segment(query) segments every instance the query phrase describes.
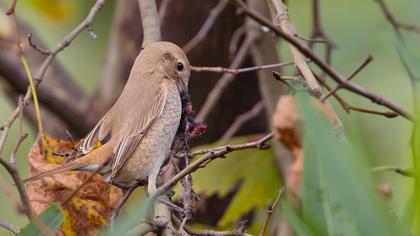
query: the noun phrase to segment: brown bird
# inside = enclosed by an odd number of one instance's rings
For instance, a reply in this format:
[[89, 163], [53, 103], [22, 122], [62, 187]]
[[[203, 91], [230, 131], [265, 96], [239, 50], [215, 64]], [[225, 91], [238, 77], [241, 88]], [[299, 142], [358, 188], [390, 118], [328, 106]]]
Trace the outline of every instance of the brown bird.
[[[59, 167], [30, 178], [26, 181], [31, 181], [63, 172], [69, 170], [79, 170], [94, 171], [101, 167], [100, 173], [109, 182], [113, 184], [128, 184], [133, 181], [139, 181], [148, 179], [148, 193], [156, 191], [156, 181], [160, 168], [169, 154], [171, 145], [180, 123], [182, 108], [180, 94], [187, 92], [188, 81], [190, 76], [190, 66], [184, 51], [174, 44], [167, 42], [157, 42], [149, 45], [143, 49], [134, 62], [128, 81], [117, 101], [92, 130], [76, 147], [79, 157]], [[98, 148], [94, 149], [98, 141], [107, 142]]]

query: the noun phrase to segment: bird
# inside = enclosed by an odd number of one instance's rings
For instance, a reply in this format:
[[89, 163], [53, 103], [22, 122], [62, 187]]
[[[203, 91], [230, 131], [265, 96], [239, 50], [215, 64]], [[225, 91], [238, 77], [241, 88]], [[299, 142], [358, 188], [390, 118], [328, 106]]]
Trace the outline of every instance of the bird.
[[[181, 94], [188, 93], [188, 84], [191, 71], [187, 56], [176, 44], [161, 41], [149, 44], [139, 54], [135, 60], [127, 82], [120, 96], [114, 104], [90, 132], [75, 148], [77, 152], [76, 158], [55, 168], [26, 179], [25, 182], [33, 181], [70, 170], [91, 171], [96, 171], [100, 168], [99, 172], [107, 182], [116, 185], [130, 184], [134, 181], [148, 181], [147, 190], [149, 194], [155, 192], [157, 179], [160, 169], [170, 153], [170, 148], [179, 127], [182, 113], [182, 107]], [[104, 143], [96, 149], [98, 142]]]

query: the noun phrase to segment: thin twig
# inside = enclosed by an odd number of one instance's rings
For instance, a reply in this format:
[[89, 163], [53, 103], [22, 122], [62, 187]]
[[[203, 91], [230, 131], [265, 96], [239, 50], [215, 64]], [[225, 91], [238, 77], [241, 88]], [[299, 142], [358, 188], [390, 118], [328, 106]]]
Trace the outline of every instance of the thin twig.
[[398, 37], [402, 40], [402, 36], [400, 30], [401, 29], [419, 34], [420, 34], [420, 27], [414, 25], [403, 23], [398, 21], [390, 11], [383, 0], [377, 0], [381, 8], [381, 9], [385, 16], [388, 21], [389, 21]]
[[[394, 118], [398, 116], [399, 116], [399, 114], [395, 112], [391, 111], [384, 112], [380, 111], [378, 111], [362, 108], [355, 107], [350, 105], [340, 96], [336, 93], [335, 92], [332, 96], [337, 100], [344, 110], [348, 113], [353, 110], [353, 111], [357, 111], [359, 112], [372, 114], [384, 116], [388, 118]], [[324, 87], [329, 91], [330, 91], [334, 89], [328, 85], [321, 77], [316, 74], [314, 74], [317, 79], [322, 85]]]
[[273, 214], [280, 199], [285, 190], [285, 189], [284, 185], [279, 191], [276, 197], [276, 198], [273, 203], [269, 206], [267, 210], [266, 215], [262, 229], [260, 231], [258, 236], [263, 236], [265, 233], [268, 227], [272, 214]]
[[28, 218], [29, 220], [33, 220], [35, 217], [35, 215], [30, 203], [30, 202], [21, 178], [18, 171], [9, 163], [1, 156], [0, 157], [0, 164], [3, 165], [12, 178], [17, 189], [23, 206], [24, 208], [24, 212]]
[[302, 53], [309, 58], [334, 80], [338, 83], [342, 83], [344, 88], [352, 92], [360, 95], [369, 99], [373, 102], [380, 105], [384, 106], [397, 113], [405, 118], [410, 121], [414, 121], [413, 115], [409, 113], [402, 108], [396, 104], [370, 91], [363, 87], [353, 83], [349, 82], [333, 68], [324, 61], [313, 52], [313, 51], [302, 44], [300, 42], [283, 31], [279, 29], [263, 16], [253, 10], [249, 8], [240, 0], [230, 0], [237, 4], [241, 8], [243, 13], [250, 17], [259, 23], [269, 28], [272, 32], [281, 37], [292, 44]]
[[[196, 120], [200, 121], [204, 121], [213, 109], [219, 100], [224, 91], [227, 87], [234, 79], [234, 74], [228, 73], [224, 73], [210, 92], [206, 100], [196, 117]], [[230, 68], [235, 69], [239, 68], [245, 59], [248, 52], [248, 50], [255, 40], [255, 35], [248, 33], [244, 41], [235, 57], [231, 63]]]
[[293, 62], [286, 62], [284, 63], [280, 63], [264, 65], [249, 67], [237, 69], [220, 67], [203, 67], [191, 66], [191, 70], [195, 72], [207, 72], [222, 73], [239, 74], [241, 73], [252, 72], [267, 69], [279, 68], [287, 66], [292, 65], [295, 63]]
[[21, 134], [13, 150], [10, 155], [9, 161], [11, 165], [15, 167], [16, 159], [16, 155], [19, 148], [21, 144], [24, 140], [25, 139], [29, 136], [28, 135], [27, 133], [22, 133], [24, 134]]
[[[357, 67], [347, 79], [347, 81], [351, 81], [355, 76], [356, 75], [365, 67], [373, 60], [373, 57], [370, 55], [368, 55], [364, 61]], [[338, 84], [334, 89], [327, 94], [320, 98], [321, 102], [323, 102], [329, 97], [333, 94], [337, 92], [340, 88], [342, 88], [341, 84]]]
[[331, 64], [332, 52], [333, 48], [335, 48], [335, 46], [331, 39], [325, 34], [322, 24], [321, 20], [320, 11], [320, 0], [312, 0], [312, 19], [313, 17], [312, 23], [313, 23], [311, 36], [310, 37], [311, 41], [309, 41], [308, 46], [312, 49], [314, 45], [316, 39], [320, 39], [324, 41], [325, 41], [325, 60], [327, 64]]
[[184, 52], [187, 54], [199, 44], [206, 36], [214, 24], [220, 14], [227, 6], [229, 2], [229, 0], [220, 0], [218, 4], [212, 9], [211, 10], [205, 22], [202, 26], [198, 32], [183, 48]]
[[220, 141], [224, 142], [228, 140], [235, 135], [240, 128], [246, 123], [252, 119], [259, 115], [264, 107], [264, 101], [260, 100], [248, 111], [236, 117], [234, 121], [231, 126], [227, 129], [220, 139]]
[[10, 224], [2, 220], [0, 220], [0, 227], [2, 227], [6, 229], [16, 235], [18, 235], [20, 232], [20, 228], [16, 226]]
[[42, 54], [46, 55], [50, 55], [52, 53], [49, 50], [45, 49], [42, 48], [36, 45], [32, 40], [32, 33], [29, 33], [28, 36], [27, 35], [29, 45], [35, 50], [41, 53]]

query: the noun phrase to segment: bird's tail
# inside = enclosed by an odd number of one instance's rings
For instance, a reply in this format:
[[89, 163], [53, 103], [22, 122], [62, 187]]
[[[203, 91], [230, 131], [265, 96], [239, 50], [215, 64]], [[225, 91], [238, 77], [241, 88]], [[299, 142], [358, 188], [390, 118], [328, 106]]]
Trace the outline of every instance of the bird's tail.
[[[40, 179], [46, 177], [52, 176], [66, 171], [77, 170], [89, 169], [89, 170], [97, 168], [103, 164], [105, 164], [109, 161], [112, 156], [112, 145], [109, 143], [107, 143], [94, 150], [90, 153], [75, 160], [68, 163], [65, 163], [58, 167], [44, 172], [39, 174], [23, 180], [24, 183], [35, 181]], [[93, 168], [89, 168], [92, 166]]]
[[46, 171], [39, 174], [23, 180], [24, 183], [35, 181], [45, 177], [49, 177], [66, 171], [77, 170], [75, 169], [81, 168], [87, 165], [88, 165], [92, 164], [84, 161], [83, 162], [76, 160], [75, 160], [75, 161], [68, 163], [62, 165], [56, 168], [49, 170]]

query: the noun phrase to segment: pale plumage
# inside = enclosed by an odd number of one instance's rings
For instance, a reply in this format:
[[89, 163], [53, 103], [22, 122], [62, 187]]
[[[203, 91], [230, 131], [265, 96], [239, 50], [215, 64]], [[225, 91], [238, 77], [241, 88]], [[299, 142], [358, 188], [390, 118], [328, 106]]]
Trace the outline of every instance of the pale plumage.
[[[113, 106], [86, 137], [81, 142], [78, 146], [79, 158], [60, 167], [29, 179], [34, 180], [67, 170], [91, 170], [96, 168], [108, 158], [112, 156], [111, 162], [100, 172], [110, 183], [127, 183], [137, 180], [149, 179], [148, 191], [154, 191], [156, 179], [162, 164], [167, 157], [180, 121], [182, 108], [180, 95], [180, 91], [186, 91], [190, 72], [188, 60], [184, 52], [174, 44], [166, 42], [152, 43], [144, 49], [136, 59], [125, 87], [121, 95]], [[97, 149], [93, 150], [98, 141], [102, 141], [109, 138], [106, 144]], [[105, 149], [109, 150], [109, 156], [103, 153]]]

